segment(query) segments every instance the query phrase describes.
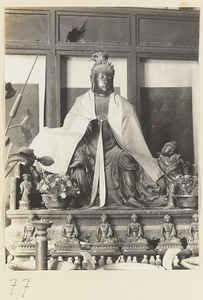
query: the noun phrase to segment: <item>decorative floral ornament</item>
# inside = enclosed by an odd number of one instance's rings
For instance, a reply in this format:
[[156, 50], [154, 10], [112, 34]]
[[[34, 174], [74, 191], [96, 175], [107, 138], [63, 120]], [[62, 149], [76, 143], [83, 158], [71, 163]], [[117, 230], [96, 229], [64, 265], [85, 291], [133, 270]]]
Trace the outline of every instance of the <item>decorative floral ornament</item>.
[[178, 176], [177, 179], [176, 184], [178, 187], [177, 195], [198, 195], [198, 177], [196, 176], [184, 175], [180, 175], [182, 176]]
[[79, 195], [80, 193], [76, 183], [72, 181], [69, 175], [65, 175], [53, 174], [46, 171], [43, 173], [41, 181], [38, 183], [37, 188], [42, 194], [53, 194], [57, 197], [63, 199], [64, 199], [69, 196], [73, 196], [75, 197]]

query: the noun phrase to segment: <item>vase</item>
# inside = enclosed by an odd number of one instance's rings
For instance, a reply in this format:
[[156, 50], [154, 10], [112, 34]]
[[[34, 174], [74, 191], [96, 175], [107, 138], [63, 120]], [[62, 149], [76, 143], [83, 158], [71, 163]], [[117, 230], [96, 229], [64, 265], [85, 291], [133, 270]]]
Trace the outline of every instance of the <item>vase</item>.
[[198, 208], [198, 196], [196, 195], [175, 195], [173, 196], [176, 200], [177, 206], [180, 208], [191, 208], [195, 209]]
[[52, 194], [42, 194], [42, 200], [47, 208], [50, 209], [67, 209], [69, 205], [70, 201], [71, 200], [66, 198], [64, 199], [60, 198], [62, 197], [57, 197], [56, 195]]

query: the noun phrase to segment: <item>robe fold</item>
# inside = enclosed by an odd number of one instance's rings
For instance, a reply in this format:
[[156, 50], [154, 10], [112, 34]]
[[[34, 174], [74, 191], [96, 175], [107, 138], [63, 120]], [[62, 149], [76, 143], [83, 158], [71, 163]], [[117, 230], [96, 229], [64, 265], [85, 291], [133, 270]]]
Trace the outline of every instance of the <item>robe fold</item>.
[[[75, 103], [67, 115], [64, 121], [63, 127], [57, 128], [43, 128], [33, 141], [29, 147], [34, 150], [34, 152], [37, 157], [48, 156], [52, 157], [55, 163], [49, 167], [41, 165], [42, 169], [54, 173], [63, 175], [66, 173], [77, 145], [84, 135], [90, 121], [97, 119], [95, 111], [94, 93], [90, 90], [76, 99]], [[111, 93], [109, 102], [108, 121], [113, 134], [119, 146], [128, 153], [132, 155], [134, 159], [138, 162], [149, 176], [156, 182], [163, 174], [157, 163], [157, 159], [153, 158], [144, 139], [140, 125], [136, 113], [135, 108], [123, 97], [115, 93]]]

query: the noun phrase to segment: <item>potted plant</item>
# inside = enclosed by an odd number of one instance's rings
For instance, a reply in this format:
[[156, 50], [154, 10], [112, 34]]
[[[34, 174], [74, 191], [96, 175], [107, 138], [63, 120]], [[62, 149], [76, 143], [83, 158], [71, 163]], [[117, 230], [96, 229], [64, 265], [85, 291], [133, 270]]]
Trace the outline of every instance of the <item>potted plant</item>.
[[176, 199], [177, 205], [180, 208], [197, 208], [198, 206], [198, 178], [197, 176], [185, 175], [181, 175], [176, 178], [176, 194], [172, 196]]
[[40, 181], [37, 186], [37, 188], [40, 192], [42, 195], [42, 199], [46, 207], [54, 209], [67, 208], [72, 198], [76, 198], [80, 193], [76, 183], [72, 180], [71, 179], [69, 175], [62, 175], [50, 173], [45, 171], [44, 173], [43, 171], [42, 177]]

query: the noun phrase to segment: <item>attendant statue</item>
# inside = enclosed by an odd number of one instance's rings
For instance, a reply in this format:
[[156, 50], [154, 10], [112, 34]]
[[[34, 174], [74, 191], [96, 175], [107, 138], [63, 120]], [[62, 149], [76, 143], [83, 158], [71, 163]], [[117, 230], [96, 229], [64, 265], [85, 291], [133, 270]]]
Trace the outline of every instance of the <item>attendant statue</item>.
[[48, 155], [53, 158], [54, 163], [50, 166], [42, 166], [40, 167], [50, 172], [62, 174], [68, 172], [77, 183], [81, 193], [81, 197], [88, 199], [88, 207], [97, 206], [102, 207], [106, 205], [110, 206], [117, 205], [121, 206], [124, 205], [136, 207], [149, 206], [156, 206], [162, 193], [163, 185], [162, 172], [157, 163], [156, 159], [152, 157], [144, 139], [140, 125], [134, 107], [124, 98], [114, 92], [114, 87], [113, 83], [115, 71], [113, 65], [109, 62], [106, 54], [100, 52], [91, 56], [94, 63], [91, 72], [91, 90], [77, 98], [73, 106], [65, 119], [63, 127], [54, 129], [44, 128], [34, 140], [29, 148], [34, 149], [35, 155], [39, 156]]
[[22, 195], [21, 200], [19, 202], [19, 209], [22, 210], [30, 209], [30, 194], [32, 187], [32, 183], [30, 181], [30, 175], [28, 174], [23, 174], [23, 180], [20, 185], [20, 192]]
[[188, 167], [181, 157], [181, 155], [175, 152], [176, 148], [176, 142], [172, 141], [170, 142], [166, 142], [161, 151], [161, 154], [158, 159], [158, 163], [162, 171], [164, 172], [165, 176], [166, 183], [167, 189], [167, 193], [166, 197], [168, 198], [168, 207], [170, 208], [175, 206], [175, 204], [173, 200], [173, 196], [176, 192], [177, 186], [177, 180], [180, 175], [188, 175], [189, 173]]
[[143, 232], [141, 224], [137, 222], [137, 220], [138, 216], [135, 214], [133, 214], [131, 218], [131, 222], [128, 226], [127, 229], [127, 233], [129, 237], [126, 241], [127, 243], [140, 242], [146, 242], [146, 240], [147, 239], [143, 238]]
[[67, 217], [67, 224], [64, 226], [63, 227], [61, 231], [61, 234], [64, 238], [64, 242], [67, 243], [79, 243], [79, 240], [77, 238], [79, 234], [75, 224], [72, 223], [73, 217], [69, 214]]
[[162, 236], [160, 240], [162, 241], [160, 242], [175, 242], [180, 241], [180, 239], [176, 237], [176, 232], [174, 224], [170, 222], [171, 216], [167, 214], [165, 214], [164, 217], [164, 222], [161, 227], [161, 236]]
[[97, 234], [98, 242], [101, 243], [110, 243], [114, 242], [114, 239], [112, 237], [112, 230], [110, 225], [107, 221], [107, 217], [104, 213], [101, 217], [101, 222], [99, 226], [97, 228]]
[[192, 217], [193, 221], [190, 225], [189, 227], [189, 231], [190, 237], [187, 238], [187, 240], [189, 243], [192, 242], [198, 242], [199, 240], [199, 233], [198, 218], [198, 214], [195, 213]]

